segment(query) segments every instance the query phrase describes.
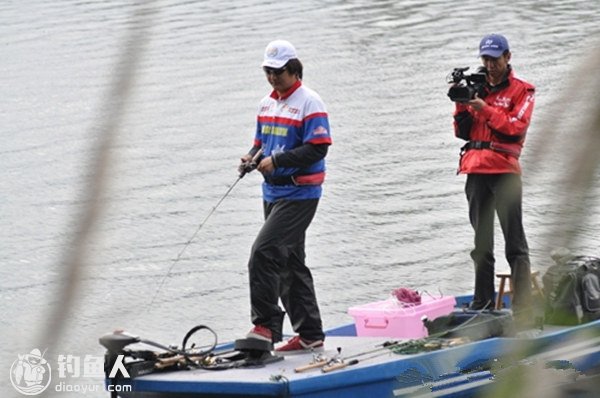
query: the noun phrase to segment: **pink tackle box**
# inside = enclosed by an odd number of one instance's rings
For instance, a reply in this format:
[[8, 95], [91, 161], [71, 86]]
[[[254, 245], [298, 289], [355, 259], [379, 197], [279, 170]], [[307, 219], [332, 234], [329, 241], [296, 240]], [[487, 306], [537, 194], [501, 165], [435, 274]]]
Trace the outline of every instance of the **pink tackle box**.
[[455, 296], [447, 296], [435, 297], [423, 295], [420, 305], [403, 304], [394, 298], [348, 308], [348, 314], [354, 316], [357, 336], [389, 337], [404, 338], [420, 338], [425, 337], [429, 334], [422, 321], [422, 317], [426, 315], [429, 320], [451, 313], [456, 304]]

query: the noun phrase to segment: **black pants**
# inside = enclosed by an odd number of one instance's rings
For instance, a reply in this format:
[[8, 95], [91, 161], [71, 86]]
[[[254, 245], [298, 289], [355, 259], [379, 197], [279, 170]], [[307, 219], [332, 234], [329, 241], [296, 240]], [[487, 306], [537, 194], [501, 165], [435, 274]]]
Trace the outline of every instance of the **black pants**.
[[278, 305], [279, 297], [288, 314], [294, 331], [307, 340], [323, 339], [322, 323], [314, 289], [312, 274], [305, 264], [305, 233], [315, 214], [319, 199], [293, 201], [281, 200], [274, 203], [263, 202], [265, 222], [253, 245], [248, 266], [249, 270], [252, 323], [269, 328], [273, 333], [273, 342], [281, 341], [283, 319], [285, 314]]
[[[529, 307], [531, 298], [530, 264], [528, 247], [522, 223], [522, 184], [520, 175], [514, 174], [468, 174], [465, 189], [468, 201], [470, 222], [475, 232], [475, 249], [470, 253], [475, 265], [475, 290], [473, 308], [481, 308], [489, 303], [493, 303], [495, 294], [494, 273], [494, 217], [497, 212], [505, 242], [505, 255], [511, 270], [511, 275], [514, 291], [512, 306], [515, 311]], [[488, 308], [492, 308], [493, 304], [489, 304]]]

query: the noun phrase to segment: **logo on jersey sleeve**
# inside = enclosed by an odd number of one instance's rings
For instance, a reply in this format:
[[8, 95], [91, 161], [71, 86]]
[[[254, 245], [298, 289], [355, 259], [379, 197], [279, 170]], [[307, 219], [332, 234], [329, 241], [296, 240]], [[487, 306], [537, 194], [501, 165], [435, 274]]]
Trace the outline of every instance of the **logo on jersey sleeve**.
[[317, 136], [321, 135], [325, 135], [329, 134], [328, 130], [323, 126], [319, 126], [313, 130], [312, 133], [313, 135]]

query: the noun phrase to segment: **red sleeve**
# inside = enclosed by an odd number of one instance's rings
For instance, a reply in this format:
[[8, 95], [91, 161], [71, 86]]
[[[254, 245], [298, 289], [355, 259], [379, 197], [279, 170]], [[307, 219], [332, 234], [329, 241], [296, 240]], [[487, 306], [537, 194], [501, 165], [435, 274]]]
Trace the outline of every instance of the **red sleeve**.
[[520, 137], [524, 136], [530, 123], [531, 117], [533, 111], [535, 98], [533, 86], [523, 84], [517, 95], [514, 98], [514, 105], [511, 110], [507, 112], [501, 108], [490, 106], [485, 107], [480, 111], [487, 121], [488, 126], [493, 129], [498, 131], [503, 134], [514, 137]]

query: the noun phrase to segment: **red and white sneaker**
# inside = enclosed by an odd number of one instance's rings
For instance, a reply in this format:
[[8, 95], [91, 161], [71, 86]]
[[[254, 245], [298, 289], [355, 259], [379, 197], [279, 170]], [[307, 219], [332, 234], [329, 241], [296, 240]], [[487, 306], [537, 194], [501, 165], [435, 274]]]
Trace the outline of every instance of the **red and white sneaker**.
[[246, 338], [251, 339], [255, 339], [268, 342], [268, 343], [272, 343], [272, 331], [269, 329], [265, 327], [260, 325], [255, 325], [246, 336]]
[[315, 352], [322, 352], [324, 349], [324, 344], [323, 340], [309, 341], [305, 340], [299, 336], [295, 336], [289, 340], [283, 345], [275, 349], [275, 355], [290, 355], [306, 353]]

